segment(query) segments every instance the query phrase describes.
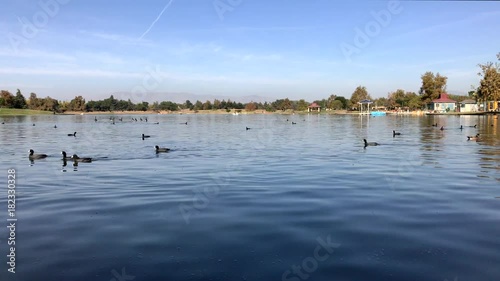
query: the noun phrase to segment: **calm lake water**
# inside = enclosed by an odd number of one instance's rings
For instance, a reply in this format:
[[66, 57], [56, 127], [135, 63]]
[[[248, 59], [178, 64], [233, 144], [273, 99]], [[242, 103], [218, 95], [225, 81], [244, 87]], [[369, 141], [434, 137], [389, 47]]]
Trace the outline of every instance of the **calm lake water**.
[[[3, 180], [0, 197], [0, 268], [0, 280], [95, 280], [110, 281], [135, 280], [407, 280], [500, 280], [500, 197], [500, 137], [500, 123], [496, 116], [439, 116], [415, 117], [391, 116], [379, 117], [302, 115], [148, 115], [148, 122], [131, 121], [132, 116], [117, 116], [113, 126], [108, 116], [100, 115], [96, 124], [93, 115], [61, 116], [0, 117], [6, 123], [0, 126], [1, 166]], [[7, 168], [15, 168], [17, 177], [16, 274], [7, 272]], [[70, 161], [64, 167], [60, 154], [61, 150], [84, 157], [94, 157], [94, 162], [75, 165]], [[27, 152], [31, 148], [50, 157], [30, 163]], [[380, 146], [363, 148], [362, 138], [378, 142]], [[153, 145], [172, 148], [169, 153], [156, 154]], [[466, 135], [481, 134], [481, 141], [467, 141]], [[437, 122], [446, 128], [442, 131], [430, 125]], [[392, 129], [403, 134], [393, 138]], [[141, 133], [152, 137], [142, 141]], [[76, 130], [76, 137], [66, 136]]]

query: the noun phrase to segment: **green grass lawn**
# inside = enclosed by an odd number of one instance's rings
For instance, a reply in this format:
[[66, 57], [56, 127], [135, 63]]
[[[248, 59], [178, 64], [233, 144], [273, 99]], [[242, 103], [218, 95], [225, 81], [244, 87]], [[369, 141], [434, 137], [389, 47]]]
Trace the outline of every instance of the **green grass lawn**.
[[52, 112], [48, 111], [33, 110], [25, 109], [2, 108], [0, 108], [0, 109], [0, 116], [4, 116], [27, 115], [38, 115], [42, 114], [46, 115], [49, 114], [53, 114]]

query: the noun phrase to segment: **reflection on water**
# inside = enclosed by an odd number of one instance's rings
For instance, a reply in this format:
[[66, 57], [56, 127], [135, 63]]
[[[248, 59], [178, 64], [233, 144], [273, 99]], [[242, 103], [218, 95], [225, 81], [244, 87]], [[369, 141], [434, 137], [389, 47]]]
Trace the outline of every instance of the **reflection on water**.
[[[17, 181], [19, 226], [17, 234], [18, 272], [14, 275], [0, 269], [0, 280], [163, 280], [284, 280], [350, 280], [498, 280], [500, 276], [499, 229], [500, 134], [497, 116], [387, 116], [383, 117], [308, 115], [160, 115], [139, 116], [101, 116], [83, 115], [67, 116], [42, 116], [3, 117], [0, 127], [0, 141], [3, 157], [1, 164], [3, 171], [14, 166], [18, 177]], [[93, 158], [92, 163], [62, 161], [61, 150]], [[45, 159], [29, 161], [27, 152], [30, 148], [50, 156]], [[156, 153], [154, 145], [171, 148], [169, 153]], [[382, 145], [364, 148], [362, 138]], [[467, 135], [481, 135], [480, 141], [467, 141]], [[7, 206], [6, 194], [0, 197], [1, 206]], [[6, 212], [0, 212], [0, 221], [6, 221]], [[79, 134], [70, 138], [67, 134], [75, 131]], [[393, 137], [393, 129], [402, 134]], [[152, 136], [143, 141], [142, 134]], [[327, 247], [328, 242], [339, 247]], [[0, 260], [6, 265], [6, 255]]]

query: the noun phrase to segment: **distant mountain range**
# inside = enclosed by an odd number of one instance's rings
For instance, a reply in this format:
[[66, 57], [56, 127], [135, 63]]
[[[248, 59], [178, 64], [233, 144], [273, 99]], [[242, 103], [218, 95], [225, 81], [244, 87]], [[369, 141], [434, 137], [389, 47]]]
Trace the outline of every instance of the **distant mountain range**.
[[243, 103], [254, 102], [271, 102], [276, 100], [276, 98], [270, 97], [265, 97], [256, 95], [244, 96], [239, 96], [207, 95], [200, 95], [189, 93], [171, 93], [151, 92], [144, 95], [140, 94], [132, 94], [128, 92], [116, 92], [112, 94], [115, 99], [121, 99], [126, 100], [130, 99], [132, 102], [137, 103], [143, 101], [151, 103], [157, 101], [171, 101], [177, 103], [184, 103], [187, 99], [194, 103], [198, 100], [202, 102], [208, 101], [212, 102], [216, 99], [221, 100], [229, 100]]

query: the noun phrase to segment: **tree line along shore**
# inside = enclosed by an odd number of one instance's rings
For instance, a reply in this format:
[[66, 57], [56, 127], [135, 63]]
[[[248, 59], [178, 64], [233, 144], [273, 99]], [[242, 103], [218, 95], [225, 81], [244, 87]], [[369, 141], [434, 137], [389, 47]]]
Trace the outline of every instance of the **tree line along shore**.
[[[312, 103], [327, 111], [351, 111], [356, 112], [359, 108], [359, 101], [370, 100], [373, 108], [383, 108], [387, 110], [400, 110], [413, 111], [425, 109], [431, 101], [437, 98], [446, 91], [448, 77], [428, 71], [421, 76], [421, 86], [418, 93], [398, 89], [392, 92], [388, 93], [387, 97], [372, 99], [366, 87], [360, 85], [354, 91], [349, 99], [339, 95], [333, 94], [326, 98], [320, 100], [308, 101], [304, 99], [292, 100], [288, 98], [276, 100], [272, 102], [253, 102], [243, 103], [230, 100], [194, 101], [187, 100], [181, 104], [170, 101], [156, 101], [151, 103], [144, 101], [134, 103], [129, 99], [125, 100], [111, 96], [107, 99], [86, 101], [84, 97], [80, 95], [69, 101], [59, 101], [49, 96], [42, 98], [37, 97], [36, 93], [31, 93], [27, 100], [18, 88], [15, 95], [6, 90], [2, 90], [0, 94], [0, 114], [7, 115], [14, 112], [22, 114], [30, 114], [26, 109], [43, 113], [59, 114], [64, 113], [98, 113], [121, 112], [134, 113], [187, 112], [208, 112], [213, 111], [214, 113], [245, 112], [263, 113], [270, 112], [306, 112]], [[485, 64], [479, 64], [480, 71], [478, 74], [481, 78], [478, 87], [472, 87], [467, 95], [447, 95], [458, 102], [468, 99], [473, 99], [478, 102], [491, 101], [496, 102], [500, 100], [500, 63], [489, 62]], [[500, 52], [496, 56], [500, 62]]]

